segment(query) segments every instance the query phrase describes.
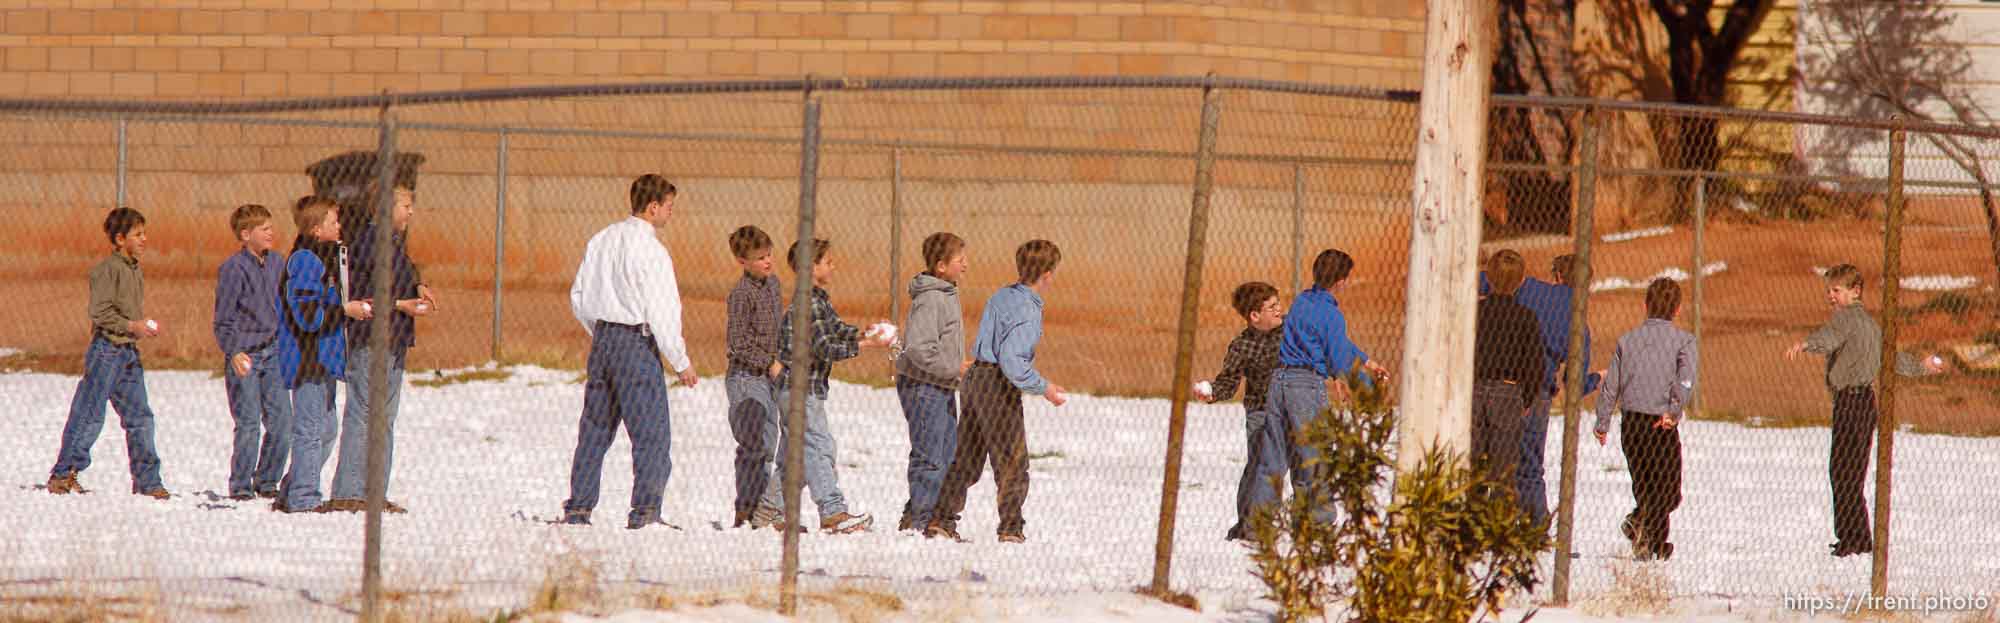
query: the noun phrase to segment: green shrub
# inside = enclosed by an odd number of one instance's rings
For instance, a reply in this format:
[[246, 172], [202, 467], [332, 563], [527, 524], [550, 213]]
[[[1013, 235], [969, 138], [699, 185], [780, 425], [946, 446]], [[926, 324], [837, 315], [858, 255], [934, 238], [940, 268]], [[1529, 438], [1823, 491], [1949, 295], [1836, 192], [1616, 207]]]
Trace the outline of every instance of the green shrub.
[[[1395, 478], [1394, 499], [1385, 505], [1377, 495], [1396, 467], [1390, 443], [1396, 423], [1380, 389], [1356, 390], [1352, 414], [1328, 410], [1299, 433], [1299, 442], [1318, 451], [1319, 456], [1305, 463], [1311, 480], [1283, 502], [1258, 509], [1252, 519], [1255, 571], [1279, 607], [1278, 619], [1286, 622], [1324, 619], [1374, 623], [1449, 621], [1457, 623], [1497, 614], [1506, 595], [1514, 588], [1530, 590], [1536, 585], [1535, 555], [1549, 548], [1549, 539], [1513, 502], [1511, 483], [1488, 485], [1473, 468], [1460, 464], [1460, 455], [1432, 448], [1413, 469]], [[1328, 609], [1337, 605], [1345, 609], [1342, 617]], [[1350, 376], [1349, 387], [1361, 387]]]

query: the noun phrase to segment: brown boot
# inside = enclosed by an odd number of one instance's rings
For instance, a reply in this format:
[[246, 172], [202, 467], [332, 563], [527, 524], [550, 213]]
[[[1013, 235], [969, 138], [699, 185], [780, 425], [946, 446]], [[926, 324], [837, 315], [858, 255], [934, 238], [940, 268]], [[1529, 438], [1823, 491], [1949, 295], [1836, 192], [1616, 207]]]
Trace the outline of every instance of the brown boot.
[[365, 512], [366, 508], [366, 504], [365, 500], [355, 499], [335, 499], [324, 502], [323, 507], [329, 512]]
[[50, 493], [60, 495], [72, 493], [87, 493], [79, 484], [75, 473], [58, 476], [52, 475], [47, 484], [47, 488]]
[[137, 495], [141, 495], [159, 500], [166, 500], [171, 497], [170, 493], [164, 488], [156, 488], [147, 491], [141, 492]]
[[847, 512], [843, 512], [836, 515], [824, 518], [821, 522], [822, 531], [831, 534], [849, 534], [868, 530], [872, 526], [873, 518], [871, 514], [856, 515]]

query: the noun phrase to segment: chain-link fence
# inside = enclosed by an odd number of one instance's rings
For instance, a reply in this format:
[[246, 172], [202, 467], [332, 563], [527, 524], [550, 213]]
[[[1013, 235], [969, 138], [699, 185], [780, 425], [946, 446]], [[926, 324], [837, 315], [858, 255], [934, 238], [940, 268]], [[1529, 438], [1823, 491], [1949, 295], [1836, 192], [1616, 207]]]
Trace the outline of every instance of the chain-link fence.
[[[1238, 520], [1237, 492], [1249, 437], [1241, 404], [1188, 404], [1184, 435], [1171, 450], [1170, 418], [1194, 197], [1207, 197], [1190, 378], [1213, 379], [1247, 320], [1231, 303], [1239, 284], [1269, 282], [1285, 307], [1312, 282], [1312, 258], [1333, 247], [1356, 260], [1338, 298], [1352, 340], [1378, 362], [1401, 359], [1416, 110], [1414, 95], [1265, 81], [1059, 78], [711, 83], [424, 94], [390, 98], [191, 105], [5, 101], [0, 126], [0, 207], [15, 216], [0, 238], [8, 300], [0, 319], [7, 374], [14, 449], [5, 456], [25, 490], [2, 516], [18, 530], [4, 580], [48, 594], [145, 585], [176, 609], [227, 603], [254, 613], [352, 614], [365, 601], [361, 517], [259, 513], [267, 502], [231, 499], [244, 428], [232, 422], [216, 290], [240, 241], [230, 219], [239, 204], [268, 205], [279, 258], [311, 244], [293, 209], [303, 195], [342, 193], [343, 241], [361, 237], [373, 204], [395, 209], [373, 169], [307, 173], [320, 162], [364, 168], [383, 150], [420, 161], [398, 172], [410, 197], [407, 249], [413, 341], [390, 383], [348, 383], [319, 416], [326, 429], [387, 431], [401, 449], [385, 466], [386, 500], [409, 510], [380, 520], [379, 587], [390, 608], [549, 608], [611, 592], [669, 603], [700, 592], [771, 591], [784, 565], [778, 533], [736, 525], [772, 498], [737, 474], [744, 446], [779, 428], [804, 444], [800, 587], [821, 599], [852, 587], [942, 603], [963, 595], [1007, 598], [1124, 591], [1153, 580], [1164, 465], [1178, 465], [1170, 586], [1240, 609], [1262, 594], [1242, 545], [1223, 538]], [[1869, 556], [1829, 557], [1829, 391], [1814, 355], [1788, 361], [1785, 350], [1833, 317], [1819, 272], [1854, 263], [1866, 280], [1864, 305], [1911, 353], [1941, 353], [1949, 371], [1901, 381], [1876, 447], [1893, 447], [1894, 518], [1874, 561], [1897, 593], [1990, 593], [2000, 582], [2000, 541], [1977, 524], [1996, 507], [1988, 486], [2000, 386], [1975, 371], [1991, 362], [1993, 287], [1983, 179], [1939, 153], [1989, 154], [1987, 131], [1922, 125], [1904, 166], [1900, 322], [1880, 313], [1889, 121], [1500, 96], [1491, 117], [1486, 250], [1515, 249], [1544, 284], [1557, 255], [1585, 256], [1592, 371], [1646, 318], [1645, 287], [1662, 276], [1687, 290], [1676, 324], [1696, 336], [1699, 364], [1677, 454], [1679, 495], [1667, 564], [1637, 563], [1619, 525], [1634, 501], [1626, 454], [1591, 442], [1588, 415], [1563, 428], [1564, 396], [1540, 441], [1549, 507], [1571, 505], [1559, 552], [1543, 559], [1571, 600], [1615, 603], [1655, 595], [1757, 604], [1794, 594], [1864, 590]], [[990, 447], [991, 464], [965, 492], [956, 543], [896, 525], [943, 478], [954, 454], [912, 429], [990, 435], [922, 419], [897, 385], [892, 353], [863, 336], [796, 355], [800, 379], [814, 357], [837, 359], [817, 418], [774, 391], [771, 410], [819, 423], [756, 427], [740, 405], [736, 333], [776, 349], [775, 336], [737, 327], [738, 290], [766, 287], [731, 249], [731, 233], [750, 225], [766, 233], [784, 315], [802, 291], [788, 252], [808, 214], [813, 237], [831, 242], [815, 280], [833, 311], [858, 329], [884, 320], [907, 330], [930, 234], [959, 235], [968, 269], [954, 281], [964, 360], [992, 361], [988, 332], [1020, 312], [1016, 250], [1031, 239], [1052, 241], [1062, 254], [1040, 301], [1033, 369], [1069, 394], [1066, 404], [1024, 395], [1016, 444]], [[118, 205], [146, 216], [144, 312], [163, 328], [142, 343], [167, 505], [30, 494], [88, 367], [78, 310], [93, 296], [83, 277], [107, 255], [101, 219]], [[622, 269], [622, 256], [586, 252], [635, 216], [656, 221], [677, 288], [684, 352], [701, 382], [665, 390], [667, 408], [624, 415], [591, 396], [634, 395], [613, 372], [658, 366], [673, 383], [676, 353], [610, 293], [582, 288], [579, 273]], [[365, 470], [366, 435], [321, 446], [329, 502]], [[607, 449], [593, 527], [547, 527], [580, 511], [579, 445]], [[634, 199], [635, 177], [661, 173], [678, 189], [668, 207]], [[662, 499], [635, 498], [639, 531], [617, 530], [632, 487], [664, 486]], [[386, 384], [396, 403], [355, 416], [345, 405]], [[994, 417], [961, 386], [955, 421]], [[819, 519], [850, 527], [864, 514], [874, 522], [863, 534], [823, 534]], [[117, 490], [114, 467], [79, 477], [90, 488]], [[1200, 141], [1205, 101], [1218, 121], [1212, 145]], [[400, 422], [391, 432], [364, 419], [384, 409]], [[1212, 186], [1196, 178], [1201, 154], [1212, 153]], [[121, 446], [106, 441], [100, 465], [117, 465]]]

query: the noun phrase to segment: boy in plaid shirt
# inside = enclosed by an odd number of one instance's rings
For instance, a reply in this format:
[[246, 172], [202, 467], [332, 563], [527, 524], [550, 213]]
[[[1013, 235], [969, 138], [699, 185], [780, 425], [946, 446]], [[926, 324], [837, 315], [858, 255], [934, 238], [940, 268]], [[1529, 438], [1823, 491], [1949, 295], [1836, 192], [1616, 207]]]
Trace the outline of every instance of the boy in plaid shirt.
[[1273, 465], [1261, 470], [1262, 453], [1258, 449], [1267, 413], [1265, 406], [1270, 378], [1278, 363], [1284, 313], [1275, 287], [1265, 282], [1248, 282], [1237, 287], [1232, 296], [1233, 307], [1246, 321], [1247, 327], [1229, 343], [1221, 370], [1211, 383], [1198, 384], [1194, 393], [1199, 400], [1211, 403], [1234, 396], [1239, 382], [1244, 385], [1244, 406], [1246, 414], [1247, 458], [1239, 483], [1237, 499], [1238, 521], [1228, 531], [1226, 539], [1239, 540], [1247, 538], [1246, 528], [1254, 489], [1272, 487], [1273, 483], [1255, 476], [1261, 472], [1279, 472], [1283, 467]]
[[[824, 532], [845, 534], [865, 530], [872, 524], [873, 515], [850, 513], [839, 486], [835, 458], [837, 447], [831, 434], [825, 407], [831, 369], [834, 362], [858, 356], [862, 348], [887, 346], [890, 340], [877, 336], [863, 338], [861, 329], [844, 322], [834, 310], [825, 287], [830, 284], [836, 266], [829, 255], [831, 242], [823, 239], [813, 239], [810, 244], [814, 262], [812, 269], [810, 364], [805, 380], [807, 387], [804, 418], [804, 478], [821, 516], [820, 526]], [[776, 526], [782, 522], [783, 492], [785, 461], [778, 460], [775, 472], [765, 489], [762, 502], [752, 518], [752, 527]], [[780, 351], [778, 361], [783, 368], [778, 385], [780, 412], [789, 407], [788, 394], [790, 384], [799, 380], [791, 366], [793, 331], [792, 314], [787, 312], [781, 322], [778, 339]], [[798, 258], [799, 246], [796, 241], [788, 251], [787, 258]], [[788, 452], [787, 439], [780, 439], [778, 457]]]

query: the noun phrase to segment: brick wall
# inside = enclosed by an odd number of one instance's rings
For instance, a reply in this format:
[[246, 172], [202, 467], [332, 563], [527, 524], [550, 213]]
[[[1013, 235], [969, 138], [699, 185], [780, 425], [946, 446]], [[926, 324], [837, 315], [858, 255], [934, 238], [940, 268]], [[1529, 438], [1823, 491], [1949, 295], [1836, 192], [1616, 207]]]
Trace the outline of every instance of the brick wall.
[[124, 0], [0, 0], [0, 94], [53, 96], [207, 98], [296, 96], [658, 79], [840, 75], [1199, 74], [1213, 70], [1227, 75], [1399, 87], [1418, 85], [1422, 39], [1422, 4], [1403, 0], [1349, 0], [1328, 2], [998, 1], [406, 0], [162, 0], [163, 8], [134, 9]]

